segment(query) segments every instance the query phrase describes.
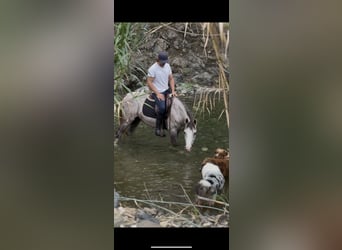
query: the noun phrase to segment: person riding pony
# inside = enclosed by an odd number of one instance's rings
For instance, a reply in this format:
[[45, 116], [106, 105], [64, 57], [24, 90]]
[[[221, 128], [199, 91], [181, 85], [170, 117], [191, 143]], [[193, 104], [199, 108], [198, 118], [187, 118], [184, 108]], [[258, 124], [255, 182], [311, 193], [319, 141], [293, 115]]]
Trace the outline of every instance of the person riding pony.
[[155, 130], [155, 135], [163, 137], [165, 136], [164, 132], [162, 128], [163, 120], [165, 119], [166, 111], [166, 97], [171, 91], [172, 96], [177, 96], [175, 89], [175, 82], [172, 74], [172, 70], [170, 65], [168, 62], [168, 53], [162, 50], [158, 55], [156, 62], [148, 69], [147, 82], [149, 89], [153, 92], [152, 95], [158, 108]]

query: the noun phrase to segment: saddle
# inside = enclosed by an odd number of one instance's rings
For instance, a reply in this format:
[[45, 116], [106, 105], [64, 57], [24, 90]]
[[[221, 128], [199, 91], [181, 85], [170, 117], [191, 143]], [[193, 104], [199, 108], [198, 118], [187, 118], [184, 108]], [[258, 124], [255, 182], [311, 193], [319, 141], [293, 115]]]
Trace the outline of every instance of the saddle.
[[[143, 105], [143, 114], [148, 117], [155, 118], [156, 120], [158, 111], [158, 107], [155, 103], [155, 101], [151, 93], [145, 100], [144, 104]], [[173, 98], [169, 95], [171, 94], [167, 94], [166, 97], [166, 110], [163, 122], [163, 128], [166, 129], [167, 129], [167, 125], [166, 127], [167, 122], [166, 121], [169, 115], [171, 108]]]

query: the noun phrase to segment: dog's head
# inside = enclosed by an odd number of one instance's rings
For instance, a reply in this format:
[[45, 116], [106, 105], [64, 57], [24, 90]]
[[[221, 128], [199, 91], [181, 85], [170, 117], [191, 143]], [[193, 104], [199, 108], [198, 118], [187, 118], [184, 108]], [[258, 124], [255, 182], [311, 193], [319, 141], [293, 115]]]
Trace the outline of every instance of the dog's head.
[[221, 148], [217, 148], [215, 151], [215, 155], [214, 153], [215, 158], [219, 158], [222, 159], [227, 158], [229, 157], [229, 153], [228, 150], [223, 149]]
[[[196, 198], [196, 203], [199, 205], [209, 205], [209, 206], [213, 205], [215, 201], [214, 200], [216, 199], [217, 191], [216, 187], [209, 182], [209, 181], [202, 179], [197, 184], [195, 188]], [[202, 196], [205, 199], [201, 199]], [[211, 200], [206, 200], [206, 199], [210, 199]]]

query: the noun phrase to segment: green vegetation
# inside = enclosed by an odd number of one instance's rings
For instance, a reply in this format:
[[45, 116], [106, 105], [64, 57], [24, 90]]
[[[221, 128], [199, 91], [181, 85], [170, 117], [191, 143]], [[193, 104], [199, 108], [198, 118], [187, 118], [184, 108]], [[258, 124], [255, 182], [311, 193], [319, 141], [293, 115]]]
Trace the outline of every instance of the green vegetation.
[[120, 106], [121, 97], [126, 93], [130, 91], [128, 86], [133, 82], [139, 82], [139, 78], [136, 72], [141, 72], [145, 74], [143, 69], [132, 60], [133, 55], [139, 52], [139, 47], [144, 41], [143, 37], [143, 33], [144, 29], [143, 24], [139, 23], [114, 23], [114, 110], [118, 110], [116, 107]]

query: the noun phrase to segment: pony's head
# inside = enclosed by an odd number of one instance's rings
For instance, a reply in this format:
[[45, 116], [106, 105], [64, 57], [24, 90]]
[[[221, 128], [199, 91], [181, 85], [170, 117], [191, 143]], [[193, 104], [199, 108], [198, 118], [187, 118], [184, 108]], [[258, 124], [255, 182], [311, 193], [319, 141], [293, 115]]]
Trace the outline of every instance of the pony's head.
[[195, 140], [197, 131], [197, 120], [195, 119], [193, 120], [186, 118], [185, 123], [184, 132], [185, 144], [185, 148], [189, 153]]

